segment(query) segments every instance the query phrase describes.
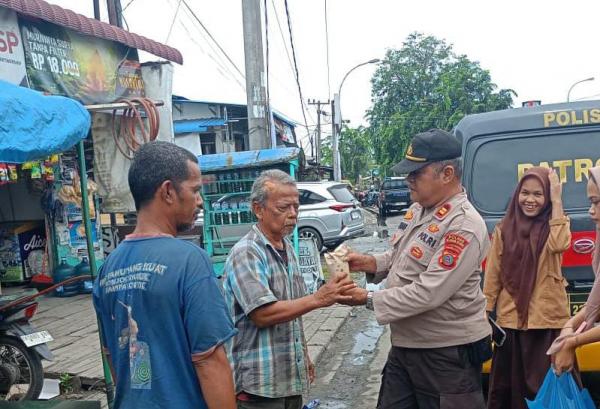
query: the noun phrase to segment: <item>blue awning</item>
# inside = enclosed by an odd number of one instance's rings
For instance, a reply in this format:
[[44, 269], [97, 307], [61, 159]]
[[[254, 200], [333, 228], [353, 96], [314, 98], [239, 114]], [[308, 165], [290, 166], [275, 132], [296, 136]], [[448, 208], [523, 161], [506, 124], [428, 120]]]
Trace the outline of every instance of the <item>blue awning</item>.
[[90, 115], [80, 103], [72, 99], [59, 96], [46, 96], [39, 92], [26, 88], [17, 86], [0, 80], [0, 162], [15, 163], [21, 163], [44, 158], [50, 155], [68, 150], [81, 140], [87, 137], [91, 123]]
[[212, 172], [220, 170], [264, 166], [269, 164], [284, 163], [299, 158], [300, 152], [300, 148], [281, 148], [258, 150], [206, 155], [202, 155], [198, 156], [200, 168], [202, 172]]
[[225, 125], [226, 123], [225, 119], [221, 118], [203, 118], [205, 119], [184, 120], [174, 121], [174, 134], [189, 133], [206, 132], [208, 129], [208, 127], [221, 126]]

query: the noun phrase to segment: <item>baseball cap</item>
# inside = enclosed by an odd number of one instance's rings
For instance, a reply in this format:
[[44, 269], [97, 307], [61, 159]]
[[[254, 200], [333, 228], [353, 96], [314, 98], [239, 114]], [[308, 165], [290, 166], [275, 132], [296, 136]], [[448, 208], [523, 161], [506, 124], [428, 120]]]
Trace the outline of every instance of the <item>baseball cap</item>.
[[407, 174], [420, 169], [432, 163], [461, 157], [462, 149], [461, 144], [456, 137], [446, 131], [439, 129], [432, 129], [415, 135], [406, 151], [405, 159], [392, 167], [392, 171], [399, 174]]

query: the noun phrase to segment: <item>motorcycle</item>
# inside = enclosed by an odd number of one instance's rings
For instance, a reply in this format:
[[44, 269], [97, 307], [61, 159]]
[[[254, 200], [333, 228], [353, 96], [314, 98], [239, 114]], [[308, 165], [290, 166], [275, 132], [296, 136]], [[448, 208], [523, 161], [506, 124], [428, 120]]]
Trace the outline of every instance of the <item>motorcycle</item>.
[[38, 331], [29, 322], [37, 311], [38, 303], [32, 299], [42, 294], [38, 293], [34, 295], [14, 300], [14, 297], [0, 296], [0, 400], [17, 401], [38, 399], [43, 386], [44, 378], [42, 359], [54, 360], [47, 343], [54, 340], [48, 331]]

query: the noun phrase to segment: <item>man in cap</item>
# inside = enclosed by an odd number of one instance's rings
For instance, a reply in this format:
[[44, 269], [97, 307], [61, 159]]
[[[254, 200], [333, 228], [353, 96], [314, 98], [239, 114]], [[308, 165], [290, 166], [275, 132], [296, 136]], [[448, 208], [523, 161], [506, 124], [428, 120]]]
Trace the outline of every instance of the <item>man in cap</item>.
[[369, 280], [376, 283], [387, 277], [385, 288], [375, 292], [357, 288], [349, 291], [353, 298], [350, 304], [363, 305], [374, 311], [379, 325], [390, 324], [392, 347], [382, 374], [382, 380], [377, 409], [485, 408], [481, 385], [481, 364], [491, 356], [490, 328], [485, 315], [485, 299], [480, 288], [481, 266], [489, 247], [489, 239], [484, 221], [471, 205], [461, 184], [461, 143], [452, 135], [437, 128], [415, 135], [407, 150], [405, 159], [392, 168], [397, 173], [406, 175], [413, 203], [391, 239], [391, 248], [385, 253], [373, 255], [350, 253], [348, 259], [352, 271], [365, 271]]

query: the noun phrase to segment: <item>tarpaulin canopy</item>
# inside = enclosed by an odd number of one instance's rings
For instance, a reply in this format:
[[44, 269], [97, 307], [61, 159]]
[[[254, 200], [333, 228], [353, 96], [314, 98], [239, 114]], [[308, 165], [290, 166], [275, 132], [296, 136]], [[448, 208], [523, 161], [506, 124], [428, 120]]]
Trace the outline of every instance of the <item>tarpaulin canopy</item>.
[[291, 160], [298, 159], [301, 152], [299, 148], [291, 148], [276, 148], [260, 150], [235, 152], [216, 154], [198, 156], [199, 165], [202, 172], [212, 172], [222, 170], [252, 167], [265, 166], [271, 164], [290, 162]]
[[72, 99], [59, 96], [47, 96], [27, 88], [16, 86], [0, 80], [0, 162], [15, 163], [21, 163], [46, 157], [52, 154], [68, 150], [88, 135], [91, 123], [90, 115], [80, 103]]

